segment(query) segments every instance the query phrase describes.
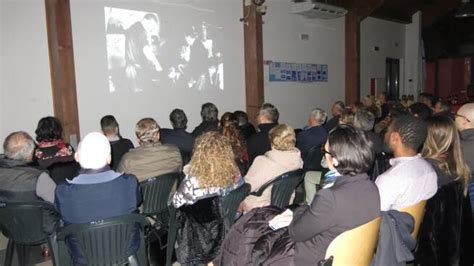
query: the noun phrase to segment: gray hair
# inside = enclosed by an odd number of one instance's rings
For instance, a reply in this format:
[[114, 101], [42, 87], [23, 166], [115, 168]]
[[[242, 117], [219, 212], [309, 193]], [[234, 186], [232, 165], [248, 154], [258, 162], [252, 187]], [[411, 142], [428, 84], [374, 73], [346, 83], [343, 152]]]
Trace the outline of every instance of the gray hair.
[[327, 118], [327, 113], [323, 110], [319, 108], [316, 108], [311, 111], [310, 116], [314, 118], [318, 123], [320, 125], [324, 124]]
[[8, 135], [3, 143], [3, 147], [5, 155], [9, 159], [27, 162], [33, 154], [35, 147], [35, 143], [31, 136], [27, 133], [22, 131], [17, 131], [19, 132], [14, 132]]
[[355, 113], [354, 120], [354, 127], [364, 131], [369, 131], [373, 129], [375, 121], [375, 117], [373, 113], [368, 111], [364, 109], [360, 109]]
[[278, 110], [273, 104], [269, 103], [264, 103], [261, 107], [259, 111], [259, 115], [262, 115], [266, 117], [266, 118], [274, 123], [277, 123], [279, 118], [279, 112]]
[[216, 106], [212, 103], [208, 102], [208, 103], [203, 104], [201, 108], [201, 116], [203, 121], [208, 122], [217, 121], [218, 119], [218, 110]]

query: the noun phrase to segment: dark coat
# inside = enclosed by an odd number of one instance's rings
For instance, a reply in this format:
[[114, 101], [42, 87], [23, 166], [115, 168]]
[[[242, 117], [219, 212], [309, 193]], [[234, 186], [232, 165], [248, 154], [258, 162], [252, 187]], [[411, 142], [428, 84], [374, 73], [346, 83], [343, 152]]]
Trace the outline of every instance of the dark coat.
[[422, 265], [438, 266], [451, 265], [472, 265], [472, 225], [469, 210], [469, 201], [464, 197], [463, 192], [464, 188], [461, 181], [453, 181], [439, 188], [437, 192], [432, 198], [428, 200], [425, 209], [425, 214], [420, 229], [418, 239], [418, 246], [415, 255], [417, 264]]
[[334, 116], [324, 124], [325, 129], [329, 132], [334, 128], [338, 126], [339, 124], [340, 115], [336, 115], [338, 116]]
[[4, 158], [0, 158], [0, 201], [37, 201], [41, 200], [36, 193], [36, 186], [38, 178], [43, 171], [30, 165], [20, 161]]
[[278, 124], [276, 123], [269, 123], [265, 124], [260, 124], [258, 127], [260, 131], [249, 138], [247, 142], [247, 149], [248, 151], [249, 159], [250, 165], [256, 157], [264, 154], [271, 149], [271, 146], [269, 138], [269, 131]]
[[375, 154], [379, 154], [383, 152], [384, 150], [384, 143], [381, 137], [377, 134], [372, 131], [365, 131], [369, 140], [373, 142]]
[[110, 165], [113, 170], [116, 170], [124, 154], [128, 152], [129, 150], [134, 148], [134, 145], [129, 139], [121, 138], [119, 140], [110, 142], [111, 148], [112, 161], [111, 161]]
[[176, 255], [178, 262], [182, 265], [193, 265], [206, 264], [213, 260], [218, 255], [219, 249], [224, 238], [224, 228], [223, 219], [219, 210], [219, 197], [204, 198], [191, 205], [184, 205], [178, 209], [176, 214], [178, 227]]
[[[464, 158], [470, 169], [474, 172], [474, 129], [467, 129], [460, 132], [462, 147]], [[469, 196], [471, 201], [471, 205], [472, 209], [471, 210], [474, 217], [474, 174], [472, 174], [469, 186]]]
[[160, 130], [160, 141], [165, 144], [172, 144], [178, 147], [180, 151], [182, 159], [184, 166], [190, 160], [194, 144], [195, 138], [193, 135], [185, 131], [185, 129], [166, 129], [164, 128]]
[[217, 131], [218, 129], [218, 122], [217, 120], [215, 121], [204, 121], [200, 124], [193, 130], [192, 135], [196, 138], [198, 137], [202, 134], [206, 132], [213, 131]]
[[302, 131], [298, 134], [296, 140], [296, 146], [301, 152], [301, 156], [303, 159], [306, 166], [307, 162], [305, 160], [307, 154], [310, 149], [317, 146], [324, 145], [328, 137], [328, 133], [326, 129], [322, 126], [315, 126]]
[[294, 211], [293, 219], [288, 228], [290, 236], [295, 243], [295, 265], [312, 265], [324, 259], [326, 251], [330, 243], [340, 234], [372, 220], [380, 215], [380, 198], [378, 190], [375, 184], [370, 181], [367, 174], [360, 174], [355, 176], [341, 176], [337, 178], [335, 184], [330, 188], [320, 190], [315, 196], [310, 206], [304, 206], [299, 208]]
[[257, 133], [254, 126], [250, 123], [246, 123], [246, 124], [239, 126], [239, 131], [240, 129], [241, 135], [245, 138], [243, 139], [248, 140], [250, 136]]

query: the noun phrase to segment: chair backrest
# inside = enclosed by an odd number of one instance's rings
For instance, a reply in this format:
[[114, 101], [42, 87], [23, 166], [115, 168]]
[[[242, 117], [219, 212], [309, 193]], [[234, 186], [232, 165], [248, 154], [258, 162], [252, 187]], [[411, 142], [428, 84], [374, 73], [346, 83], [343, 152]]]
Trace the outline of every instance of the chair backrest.
[[330, 244], [326, 252], [326, 259], [332, 256], [333, 258], [332, 266], [344, 266], [348, 265], [355, 266], [368, 266], [372, 259], [376, 246], [381, 221], [381, 217], [378, 217], [367, 223], [345, 232], [336, 237]]
[[423, 200], [416, 204], [406, 207], [400, 209], [400, 212], [405, 212], [410, 214], [414, 218], [415, 222], [414, 230], [413, 231], [411, 235], [416, 240], [417, 238], [421, 223], [423, 219], [425, 210], [426, 200]]
[[267, 182], [257, 190], [249, 194], [260, 197], [265, 190], [269, 187], [272, 186], [271, 201], [271, 205], [281, 208], [284, 208], [289, 205], [290, 198], [294, 191], [296, 187], [303, 180], [304, 172], [305, 171], [302, 169], [291, 171], [283, 174]]
[[166, 211], [168, 211], [168, 201], [170, 197], [173, 187], [175, 187], [182, 174], [183, 173], [170, 173], [151, 178], [140, 183], [143, 199], [142, 213], [146, 215], [156, 215]]
[[303, 168], [308, 171], [308, 170], [315, 171], [322, 171], [321, 160], [322, 162], [323, 154], [321, 148], [323, 147], [320, 145], [318, 146], [312, 147], [304, 156], [303, 160], [304, 162], [304, 166]]
[[[136, 254], [137, 259], [140, 265], [146, 265], [146, 256], [144, 240], [144, 227], [148, 224], [148, 220], [144, 216], [137, 214], [127, 214], [125, 215], [107, 219], [87, 224], [75, 224], [69, 225], [59, 230], [57, 236], [59, 257], [63, 259], [66, 252], [64, 243], [67, 237], [74, 237], [87, 261], [87, 265], [91, 266], [100, 265], [120, 265], [128, 262], [129, 255], [128, 252], [129, 247], [137, 232], [137, 228], [139, 228], [140, 246]], [[68, 265], [68, 263], [61, 260], [60, 265]]]
[[52, 204], [40, 201], [35, 202], [0, 202], [0, 231], [8, 238], [17, 244], [34, 245], [44, 243], [47, 241], [48, 231], [52, 232], [55, 221], [60, 217]]
[[235, 220], [237, 210], [240, 204], [246, 197], [250, 191], [250, 184], [246, 183], [234, 190], [224, 197], [220, 197], [220, 204], [221, 214], [223, 218], [226, 231], [230, 229], [233, 224]]

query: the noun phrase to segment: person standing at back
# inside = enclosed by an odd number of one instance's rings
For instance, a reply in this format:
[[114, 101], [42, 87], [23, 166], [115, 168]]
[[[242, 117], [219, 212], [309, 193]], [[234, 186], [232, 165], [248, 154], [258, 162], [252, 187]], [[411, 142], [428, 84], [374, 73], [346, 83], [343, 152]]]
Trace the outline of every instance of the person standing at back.
[[113, 170], [116, 170], [121, 159], [123, 155], [129, 151], [129, 150], [134, 148], [133, 143], [128, 139], [123, 138], [120, 134], [119, 127], [118, 123], [113, 115], [105, 115], [100, 121], [102, 131], [109, 141], [111, 148], [111, 161], [110, 165]]
[[278, 124], [279, 114], [278, 109], [273, 105], [269, 103], [264, 103], [261, 107], [258, 114], [257, 119], [258, 124], [259, 132], [253, 135], [248, 139], [247, 143], [247, 147], [249, 156], [249, 159], [250, 165], [256, 157], [264, 154], [271, 149], [269, 137], [269, 131]]
[[218, 110], [216, 106], [212, 103], [208, 102], [208, 103], [203, 104], [201, 108], [201, 114], [202, 122], [193, 130], [192, 135], [196, 138], [202, 134], [203, 133], [211, 131], [218, 131]]

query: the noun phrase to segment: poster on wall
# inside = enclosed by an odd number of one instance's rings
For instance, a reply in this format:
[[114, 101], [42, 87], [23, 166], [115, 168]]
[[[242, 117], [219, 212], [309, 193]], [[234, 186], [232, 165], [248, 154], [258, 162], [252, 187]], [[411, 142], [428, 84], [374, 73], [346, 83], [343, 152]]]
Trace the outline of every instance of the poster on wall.
[[282, 81], [305, 82], [328, 82], [328, 64], [305, 64], [297, 63], [277, 62], [269, 62], [269, 81]]

